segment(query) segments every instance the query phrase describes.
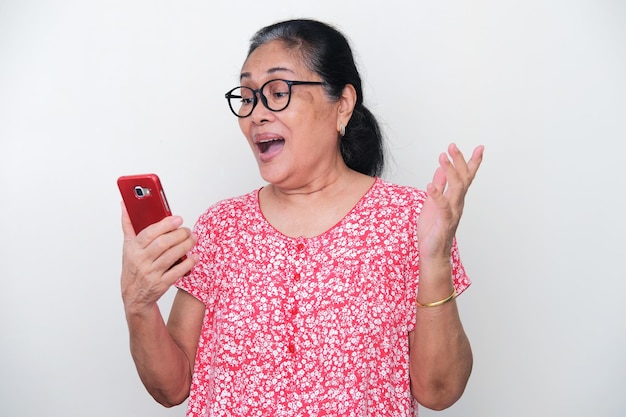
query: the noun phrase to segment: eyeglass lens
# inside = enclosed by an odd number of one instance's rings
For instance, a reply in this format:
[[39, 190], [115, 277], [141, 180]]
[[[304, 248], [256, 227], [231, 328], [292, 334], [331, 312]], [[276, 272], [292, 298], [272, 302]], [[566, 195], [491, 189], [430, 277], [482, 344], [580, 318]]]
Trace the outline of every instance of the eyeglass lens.
[[[290, 86], [283, 80], [272, 80], [262, 86], [261, 93], [261, 100], [268, 109], [274, 111], [280, 111], [287, 107], [289, 102], [290, 90]], [[234, 113], [241, 117], [245, 117], [252, 113], [257, 101], [254, 90], [247, 87], [238, 87], [231, 91], [228, 97], [230, 106]]]

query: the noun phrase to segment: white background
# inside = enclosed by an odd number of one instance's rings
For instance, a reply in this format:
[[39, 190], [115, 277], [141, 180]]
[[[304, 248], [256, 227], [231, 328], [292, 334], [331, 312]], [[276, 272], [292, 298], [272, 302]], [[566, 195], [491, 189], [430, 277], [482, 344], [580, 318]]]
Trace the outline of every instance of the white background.
[[[436, 165], [437, 156], [453, 140], [468, 154], [475, 145], [486, 144], [485, 160], [470, 194], [458, 236], [462, 257], [475, 284], [459, 300], [462, 317], [474, 348], [475, 368], [464, 397], [440, 416], [489, 417], [518, 416], [626, 416], [623, 390], [626, 385], [625, 231], [626, 53], [626, 4], [620, 0], [581, 0], [303, 1], [103, 1], [0, 0], [0, 416], [184, 416], [185, 406], [167, 410], [155, 403], [140, 384], [128, 351], [128, 338], [119, 291], [121, 241], [119, 195], [115, 182], [120, 174], [158, 172], [174, 209], [190, 225], [211, 204], [223, 198], [244, 193], [262, 185], [255, 162], [222, 95], [235, 85], [251, 34], [260, 27], [288, 17], [316, 17], [337, 25], [351, 39], [364, 80], [366, 103], [381, 120], [392, 160], [384, 177], [399, 183], [425, 187]], [[161, 307], [166, 315], [172, 298], [169, 292]], [[438, 414], [423, 409], [422, 417]]]

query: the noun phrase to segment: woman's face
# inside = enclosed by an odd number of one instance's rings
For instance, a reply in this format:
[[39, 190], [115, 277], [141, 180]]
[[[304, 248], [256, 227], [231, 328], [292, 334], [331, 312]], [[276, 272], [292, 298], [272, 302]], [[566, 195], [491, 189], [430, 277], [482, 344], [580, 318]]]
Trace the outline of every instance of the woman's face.
[[[291, 99], [287, 108], [278, 112], [269, 111], [260, 100], [249, 117], [239, 119], [240, 128], [247, 139], [258, 163], [261, 175], [268, 182], [285, 189], [298, 189], [330, 175], [344, 165], [338, 146], [338, 113], [339, 101], [330, 101], [322, 85], [293, 85], [291, 91]], [[321, 81], [319, 75], [307, 69], [301, 61], [300, 55], [286, 49], [281, 41], [273, 41], [256, 48], [243, 65], [240, 84], [257, 90], [269, 80], [280, 79], [295, 81]]]

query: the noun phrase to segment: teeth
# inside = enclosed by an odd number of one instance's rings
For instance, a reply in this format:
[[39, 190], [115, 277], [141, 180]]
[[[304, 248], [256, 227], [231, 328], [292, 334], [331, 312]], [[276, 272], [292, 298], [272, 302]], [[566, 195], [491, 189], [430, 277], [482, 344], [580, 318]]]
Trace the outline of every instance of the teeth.
[[270, 144], [276, 141], [284, 141], [284, 139], [280, 138], [271, 138], [273, 139], [262, 140], [258, 142], [257, 143], [257, 147], [258, 146], [261, 153], [264, 153], [268, 151], [270, 147]]

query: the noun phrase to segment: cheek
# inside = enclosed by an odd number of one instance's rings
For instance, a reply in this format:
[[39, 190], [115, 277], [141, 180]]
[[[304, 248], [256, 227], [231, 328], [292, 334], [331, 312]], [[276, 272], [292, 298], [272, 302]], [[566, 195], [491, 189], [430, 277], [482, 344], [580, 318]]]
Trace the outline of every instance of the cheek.
[[330, 132], [335, 130], [336, 118], [336, 112], [334, 112], [332, 108], [325, 107], [327, 108], [318, 108], [312, 115], [312, 123], [314, 127], [318, 132], [320, 131], [324, 132], [325, 131]]
[[297, 105], [298, 109], [296, 113], [308, 115], [308, 119], [317, 122], [327, 123], [334, 121], [333, 117], [337, 115], [337, 103], [333, 102], [329, 102], [327, 97], [321, 91], [317, 94], [312, 93], [305, 91], [300, 94], [297, 98]]
[[239, 118], [238, 121], [239, 128], [243, 135], [247, 143], [254, 152], [256, 145], [254, 145], [251, 135], [251, 123], [247, 120], [250, 118]]
[[338, 103], [325, 101], [320, 105], [316, 107], [316, 111], [314, 112], [314, 116], [317, 122], [324, 125], [333, 126], [331, 129], [335, 129], [334, 125], [336, 124], [338, 113]]
[[334, 106], [327, 103], [321, 103], [311, 100], [311, 102], [303, 102], [301, 106], [298, 107], [294, 113], [296, 114], [300, 123], [306, 124], [311, 128], [318, 131], [327, 129], [330, 126], [334, 126], [337, 112]]
[[245, 130], [247, 126], [245, 119], [239, 118], [238, 119], [238, 123], [241, 131], [245, 134]]
[[241, 131], [248, 141], [250, 141], [249, 133], [250, 131], [250, 125], [249, 118], [238, 118], [238, 124]]

